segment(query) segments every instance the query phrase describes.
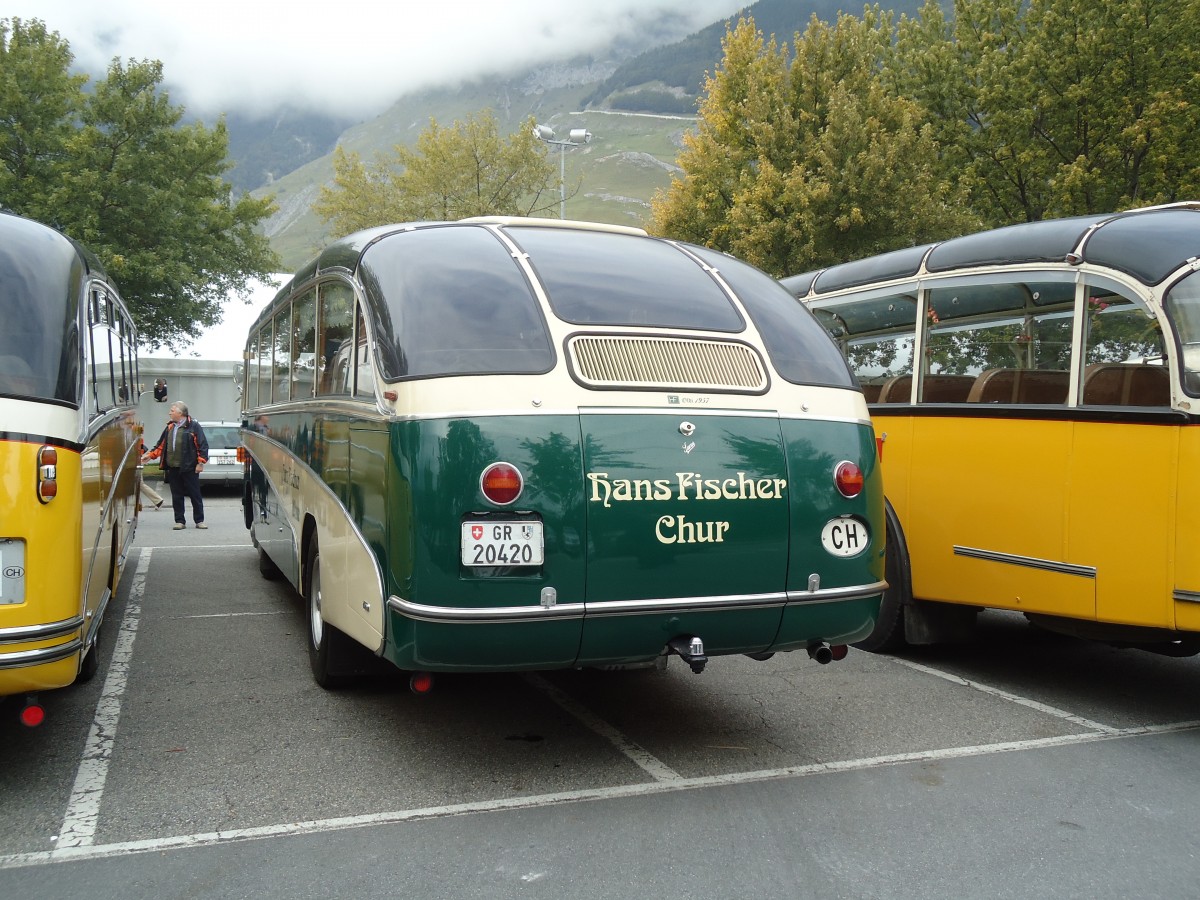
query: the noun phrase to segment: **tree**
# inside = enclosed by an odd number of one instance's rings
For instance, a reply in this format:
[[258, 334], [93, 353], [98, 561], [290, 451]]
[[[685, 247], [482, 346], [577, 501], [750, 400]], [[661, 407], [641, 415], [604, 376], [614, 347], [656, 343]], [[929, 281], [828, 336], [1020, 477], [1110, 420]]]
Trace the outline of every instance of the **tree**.
[[424, 220], [450, 220], [483, 215], [528, 215], [551, 210], [557, 203], [557, 173], [547, 157], [547, 147], [534, 136], [534, 119], [528, 119], [513, 135], [503, 138], [494, 114], [488, 109], [446, 129], [431, 119], [429, 128], [420, 134], [414, 148], [396, 145], [392, 159], [379, 153], [369, 166], [357, 154], [338, 148], [334, 156], [334, 185], [323, 187], [313, 210], [329, 223], [338, 236], [368, 227], [393, 222]]
[[929, 0], [916, 19], [900, 21], [894, 67], [896, 90], [920, 103], [947, 153], [945, 159], [969, 194], [972, 205], [992, 225], [1117, 210], [1196, 196], [1200, 186], [1200, 54], [1193, 37], [1200, 26], [1200, 3], [1184, 0], [956, 0], [954, 23], [947, 23], [937, 0]]
[[696, 131], [686, 135], [679, 163], [685, 174], [654, 199], [652, 230], [734, 253], [779, 276], [961, 233], [979, 223], [967, 213], [938, 162], [938, 147], [918, 105], [888, 90], [880, 72], [890, 42], [891, 22], [876, 10], [867, 9], [862, 19], [842, 15], [833, 27], [814, 18], [803, 36], [797, 35], [790, 65], [787, 47], [764, 41], [751, 19], [744, 19], [725, 36], [722, 66], [707, 82]]
[[223, 122], [210, 130], [200, 123], [180, 126], [183, 113], [161, 88], [162, 64], [156, 61], [112, 61], [106, 77], [85, 93], [86, 77], [68, 75], [72, 59], [67, 42], [38, 22], [0, 19], [0, 203], [16, 213], [51, 224], [90, 248], [116, 281], [147, 347], [170, 345], [220, 320], [223, 304], [230, 293], [245, 292], [252, 278], [264, 278], [280, 266], [265, 237], [254, 230], [272, 211], [272, 202], [244, 196], [235, 201], [223, 174], [230, 168]]

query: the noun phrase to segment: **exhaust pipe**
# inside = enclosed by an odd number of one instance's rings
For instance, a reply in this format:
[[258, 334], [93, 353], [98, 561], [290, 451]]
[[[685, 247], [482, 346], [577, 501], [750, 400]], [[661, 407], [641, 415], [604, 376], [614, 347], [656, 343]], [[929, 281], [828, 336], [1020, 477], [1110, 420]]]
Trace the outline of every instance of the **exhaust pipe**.
[[825, 665], [833, 661], [834, 657], [832, 650], [827, 643], [821, 642], [822, 643], [812, 644], [807, 649], [808, 655], [819, 664]]

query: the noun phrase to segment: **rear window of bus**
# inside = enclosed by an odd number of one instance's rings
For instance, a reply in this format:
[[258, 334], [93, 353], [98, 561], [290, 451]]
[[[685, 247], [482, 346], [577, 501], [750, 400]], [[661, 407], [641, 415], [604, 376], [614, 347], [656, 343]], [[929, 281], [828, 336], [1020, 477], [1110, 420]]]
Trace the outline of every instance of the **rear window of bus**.
[[393, 236], [366, 249], [361, 262], [361, 279], [373, 302], [375, 335], [385, 380], [463, 374], [537, 374], [549, 371], [556, 361], [547, 329], [529, 284], [508, 249], [485, 228], [427, 228]]
[[783, 378], [792, 383], [854, 388], [855, 381], [844, 358], [823, 327], [809, 310], [777, 282], [758, 269], [733, 257], [706, 248], [690, 247], [708, 264], [717, 270], [742, 301], [760, 334], [775, 368]]
[[691, 329], [735, 333], [744, 330], [744, 320], [717, 283], [693, 260], [670, 244], [633, 235], [517, 226], [506, 231], [530, 256], [530, 262], [545, 286], [551, 306], [559, 317], [573, 324], [589, 326], [638, 326]]

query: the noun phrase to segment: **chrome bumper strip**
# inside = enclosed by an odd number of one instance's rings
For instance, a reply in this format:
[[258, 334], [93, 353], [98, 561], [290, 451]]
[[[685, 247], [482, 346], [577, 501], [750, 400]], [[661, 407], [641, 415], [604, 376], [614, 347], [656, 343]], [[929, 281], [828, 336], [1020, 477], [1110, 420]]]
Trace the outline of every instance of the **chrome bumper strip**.
[[58, 661], [72, 655], [81, 649], [83, 645], [82, 639], [74, 638], [66, 643], [33, 650], [10, 652], [0, 652], [0, 670], [5, 669], [28, 667]]
[[1095, 578], [1097, 571], [1095, 567], [1074, 564], [966, 547], [955, 545], [953, 551], [955, 555], [987, 561], [1009, 564], [1080, 577]]
[[448, 623], [507, 623], [669, 613], [708, 612], [747, 609], [779, 608], [791, 604], [804, 605], [865, 599], [882, 593], [888, 585], [884, 580], [872, 584], [819, 590], [705, 597], [659, 598], [582, 604], [578, 603], [536, 606], [481, 608], [444, 607], [419, 604], [394, 596], [389, 598], [388, 607], [396, 613], [417, 621]]
[[84, 625], [84, 616], [78, 616], [71, 619], [30, 626], [22, 626], [6, 628], [0, 628], [0, 643], [10, 643], [25, 642], [49, 639], [69, 634]]
[[448, 623], [465, 623], [469, 624], [527, 622], [575, 619], [583, 618], [585, 610], [584, 604], [561, 604], [544, 607], [540, 606], [481, 608], [444, 607], [418, 604], [392, 595], [388, 601], [388, 608], [408, 618], [418, 621]]

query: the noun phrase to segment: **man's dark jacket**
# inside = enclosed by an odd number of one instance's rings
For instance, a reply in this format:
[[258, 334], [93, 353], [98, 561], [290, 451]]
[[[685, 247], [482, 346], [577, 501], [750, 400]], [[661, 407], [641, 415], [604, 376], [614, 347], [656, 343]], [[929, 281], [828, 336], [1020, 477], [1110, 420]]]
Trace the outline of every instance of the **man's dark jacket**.
[[189, 416], [185, 416], [177, 423], [169, 422], [149, 455], [151, 459], [158, 459], [165, 473], [172, 430], [176, 428], [181, 429], [176, 439], [181, 445], [181, 459], [178, 467], [181, 472], [194, 472], [198, 463], [206, 463], [209, 452], [208, 442], [201, 426]]

